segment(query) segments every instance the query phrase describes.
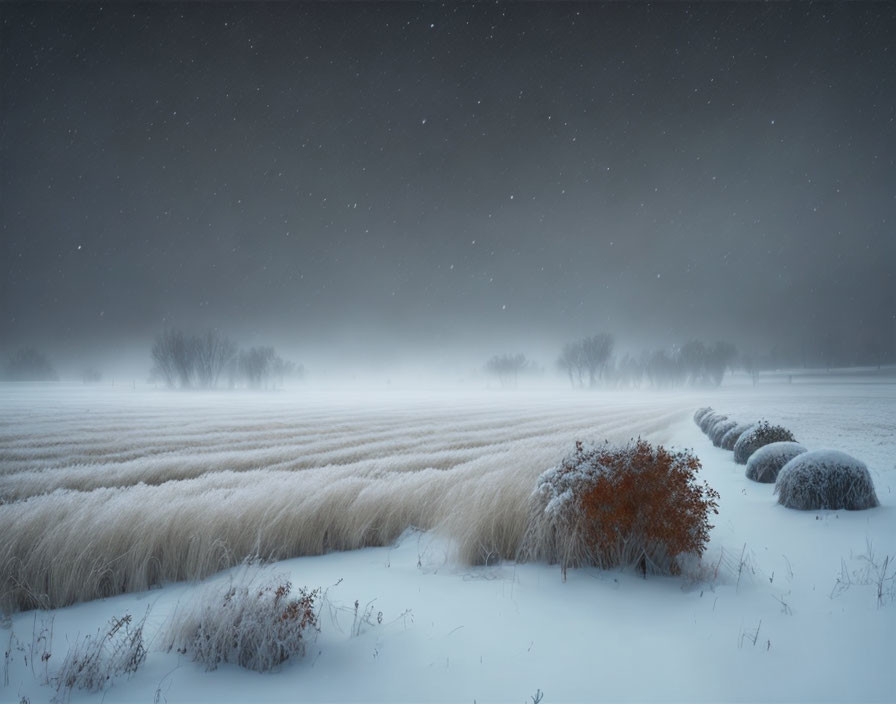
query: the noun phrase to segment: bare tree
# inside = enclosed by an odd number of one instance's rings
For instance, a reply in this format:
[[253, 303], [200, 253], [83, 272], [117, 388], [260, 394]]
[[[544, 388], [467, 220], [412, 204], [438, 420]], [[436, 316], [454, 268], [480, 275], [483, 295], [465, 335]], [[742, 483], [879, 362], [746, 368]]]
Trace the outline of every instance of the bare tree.
[[156, 338], [151, 352], [154, 363], [151, 375], [171, 388], [189, 388], [193, 386], [205, 389], [215, 388], [222, 375], [226, 373], [231, 388], [243, 383], [253, 389], [264, 388], [271, 384], [282, 385], [286, 377], [298, 375], [304, 372], [303, 368], [278, 356], [273, 347], [255, 347], [237, 352], [237, 348], [233, 341], [213, 329], [201, 336], [187, 336], [178, 330], [166, 330]]
[[626, 353], [619, 361], [615, 372], [617, 384], [622, 387], [627, 388], [640, 388], [642, 379], [644, 374], [644, 364], [643, 360]]
[[560, 356], [557, 361], [557, 367], [567, 373], [571, 386], [583, 386], [584, 372], [585, 369], [583, 348], [581, 340], [576, 342], [568, 343], [564, 346]]
[[236, 354], [236, 345], [228, 338], [223, 336], [217, 331], [210, 330], [204, 336], [193, 338], [193, 348], [195, 355], [195, 371], [198, 385], [203, 388], [215, 388], [217, 384], [221, 374]]
[[719, 341], [707, 350], [706, 372], [708, 381], [716, 386], [720, 385], [723, 379], [725, 372], [731, 368], [738, 355], [736, 347], [732, 344], [727, 342]]
[[681, 369], [677, 354], [661, 349], [656, 349], [647, 355], [645, 369], [648, 380], [653, 387], [662, 388], [674, 386], [680, 383], [682, 379]]
[[697, 340], [690, 340], [682, 346], [678, 353], [678, 356], [682, 371], [691, 385], [696, 385], [706, 383], [707, 375], [708, 350], [703, 343]]
[[255, 389], [262, 388], [272, 373], [276, 355], [273, 347], [254, 347], [248, 350], [240, 351], [238, 364], [240, 372], [245, 378], [249, 387]]
[[584, 365], [588, 372], [590, 386], [594, 388], [598, 379], [602, 377], [611, 358], [614, 342], [612, 335], [608, 333], [601, 333], [592, 337], [582, 340], [581, 345]]
[[272, 370], [271, 370], [275, 385], [283, 386], [286, 378], [292, 377], [297, 378], [301, 378], [304, 374], [304, 368], [302, 364], [298, 365], [294, 362], [282, 359], [279, 355], [275, 355], [272, 364]]
[[732, 344], [725, 342], [717, 342], [711, 346], [704, 345], [701, 341], [691, 340], [684, 345], [678, 352], [678, 360], [681, 371], [690, 385], [720, 385], [725, 373], [732, 365], [737, 356], [737, 350]]
[[498, 355], [491, 358], [486, 364], [485, 368], [487, 372], [497, 377], [503, 387], [516, 386], [519, 373], [527, 369], [531, 365], [523, 353]]
[[179, 384], [181, 388], [190, 388], [195, 374], [195, 338], [187, 338], [181, 331], [169, 329], [157, 336], [152, 348], [151, 353], [154, 364], [152, 372], [152, 377], [161, 378], [171, 389]]

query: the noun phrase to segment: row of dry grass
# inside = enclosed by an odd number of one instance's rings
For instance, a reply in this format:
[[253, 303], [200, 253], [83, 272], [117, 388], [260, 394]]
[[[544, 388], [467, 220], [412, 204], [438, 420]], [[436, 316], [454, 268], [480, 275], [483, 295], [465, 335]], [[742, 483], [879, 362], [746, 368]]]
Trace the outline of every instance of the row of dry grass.
[[[565, 406], [557, 403], [514, 410], [503, 404], [472, 409], [415, 407], [381, 411], [282, 409], [275, 421], [264, 407], [204, 413], [201, 407], [155, 414], [111, 408], [87, 417], [55, 411], [50, 423], [37, 413], [28, 424], [0, 417], [0, 536], [0, 608], [6, 611], [59, 606], [124, 592], [144, 590], [160, 582], [199, 579], [255, 555], [270, 560], [392, 543], [408, 527], [438, 531], [453, 538], [459, 561], [474, 564], [516, 556], [527, 523], [529, 498], [540, 473], [557, 462], [579, 437], [624, 440], [638, 434], [662, 442], [669, 425], [686, 417], [686, 403]], [[105, 424], [115, 430], [103, 436]]]

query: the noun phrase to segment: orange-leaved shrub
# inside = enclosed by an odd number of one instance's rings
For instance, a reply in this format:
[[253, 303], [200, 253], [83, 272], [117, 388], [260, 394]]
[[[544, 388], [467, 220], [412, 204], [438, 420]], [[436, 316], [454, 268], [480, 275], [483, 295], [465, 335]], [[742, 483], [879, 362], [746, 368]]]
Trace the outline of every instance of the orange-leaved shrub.
[[674, 451], [639, 439], [622, 446], [606, 444], [588, 447], [577, 441], [576, 450], [555, 467], [543, 473], [531, 498], [529, 524], [520, 553], [522, 559], [544, 560], [560, 564], [565, 579], [567, 567], [589, 564], [600, 567], [635, 566], [643, 573], [676, 574], [680, 571], [679, 558], [688, 555], [701, 556], [709, 539], [710, 515], [718, 513], [718, 493], [704, 482], [698, 482], [699, 459], [688, 450]]

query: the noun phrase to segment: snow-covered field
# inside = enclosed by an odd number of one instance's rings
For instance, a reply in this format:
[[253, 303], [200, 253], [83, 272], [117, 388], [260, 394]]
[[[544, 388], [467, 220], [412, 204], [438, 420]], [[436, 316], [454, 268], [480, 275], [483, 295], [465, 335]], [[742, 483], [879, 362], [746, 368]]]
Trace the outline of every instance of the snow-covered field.
[[[730, 385], [711, 391], [682, 393], [424, 392], [331, 395], [312, 391], [274, 394], [175, 394], [116, 387], [0, 386], [0, 575], [3, 606], [13, 613], [0, 631], [5, 655], [0, 701], [47, 701], [55, 694], [51, 681], [71, 644], [127, 613], [146, 619], [147, 659], [135, 675], [112, 680], [104, 693], [71, 692], [75, 701], [531, 701], [541, 690], [544, 702], [605, 700], [786, 700], [893, 701], [896, 684], [896, 385], [891, 378], [827, 375], [778, 384]], [[576, 439], [625, 440], [638, 435], [654, 443], [693, 448], [703, 463], [702, 475], [722, 496], [704, 564], [685, 577], [648, 577], [622, 571], [571, 570], [563, 583], [557, 566], [512, 562], [526, 523], [526, 502], [538, 475], [570, 452]], [[268, 567], [298, 585], [327, 590], [320, 611], [321, 630], [304, 659], [263, 675], [226, 664], [210, 672], [180, 654], [159, 649], [176, 611], [210, 583], [231, 579], [244, 555], [281, 560]], [[868, 464], [882, 506], [873, 510], [797, 512], [775, 504], [772, 485], [749, 482], [730, 452], [715, 448], [692, 421], [693, 410], [705, 404], [744, 422], [764, 418], [787, 426], [808, 449], [833, 448], [852, 454]], [[40, 634], [52, 628], [52, 639], [45, 648]], [[35, 603], [59, 607], [47, 612], [33, 609]]]

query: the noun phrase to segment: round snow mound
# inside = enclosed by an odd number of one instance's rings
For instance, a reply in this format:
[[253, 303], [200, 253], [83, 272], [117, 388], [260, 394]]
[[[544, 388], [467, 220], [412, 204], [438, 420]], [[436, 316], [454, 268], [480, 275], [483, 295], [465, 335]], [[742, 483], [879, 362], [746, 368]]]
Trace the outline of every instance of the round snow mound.
[[700, 422], [704, 416], [712, 411], [712, 407], [701, 407], [695, 412], [693, 418], [695, 423], [699, 425]]
[[732, 428], [722, 436], [719, 446], [727, 450], [733, 450], [736, 443], [742, 434], [754, 426], [752, 423], [741, 423]]
[[730, 430], [734, 428], [739, 424], [735, 420], [727, 419], [715, 423], [709, 430], [707, 434], [714, 446], [719, 447], [723, 436]]
[[794, 441], [796, 440], [792, 433], [784, 427], [771, 425], [764, 420], [758, 423], [739, 437], [734, 446], [734, 461], [739, 464], [746, 464], [750, 456], [758, 449], [773, 442]]
[[749, 458], [746, 465], [746, 477], [754, 481], [762, 483], [774, 483], [781, 469], [785, 464], [798, 455], [805, 453], [807, 449], [799, 443], [786, 441], [781, 441], [768, 444], [756, 450]]
[[774, 492], [778, 494], [778, 503], [787, 507], [802, 510], [836, 509], [861, 510], [878, 506], [879, 502], [869, 473], [865, 464], [845, 453], [834, 450], [818, 450], [799, 454], [780, 469]]

